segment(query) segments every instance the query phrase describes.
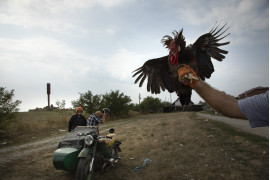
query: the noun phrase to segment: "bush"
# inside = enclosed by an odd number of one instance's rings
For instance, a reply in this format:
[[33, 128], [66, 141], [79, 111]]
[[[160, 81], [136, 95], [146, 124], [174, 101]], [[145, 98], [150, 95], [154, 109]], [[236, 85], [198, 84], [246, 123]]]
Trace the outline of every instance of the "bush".
[[125, 95], [124, 94], [119, 92], [119, 90], [115, 90], [117, 91], [111, 91], [110, 93], [106, 93], [106, 94], [102, 96], [102, 103], [103, 107], [106, 107], [110, 109], [111, 111], [111, 115], [114, 116], [127, 116], [130, 108], [129, 109], [129, 104], [131, 101], [130, 97]]
[[140, 106], [142, 111], [145, 112], [154, 112], [156, 108], [157, 107], [162, 105], [161, 100], [158, 98], [154, 98], [150, 96], [147, 97], [143, 99], [145, 100], [142, 101]]
[[14, 96], [14, 91], [13, 89], [9, 91], [4, 88], [5, 87], [0, 87], [0, 123], [2, 123], [10, 121], [10, 120], [15, 119], [15, 112], [18, 112], [19, 108], [18, 107], [21, 102], [22, 101], [16, 100], [14, 101], [12, 100]]
[[80, 98], [78, 100], [72, 101], [72, 104], [74, 108], [81, 106], [84, 110], [86, 113], [91, 114], [97, 111], [101, 111], [104, 108], [109, 108], [111, 111], [111, 116], [116, 117], [123, 117], [128, 116], [128, 113], [130, 109], [130, 105], [129, 104], [131, 101], [130, 97], [125, 95], [124, 94], [119, 92], [119, 90], [115, 90], [117, 91], [112, 91], [103, 95], [93, 95], [92, 91], [88, 91], [85, 93], [78, 93], [80, 94]]
[[79, 99], [71, 102], [74, 108], [79, 107], [79, 106], [83, 108], [86, 113], [91, 114], [96, 111], [100, 110], [101, 108], [101, 95], [92, 95], [94, 94], [90, 91], [85, 92], [87, 93], [79, 93], [80, 95]]

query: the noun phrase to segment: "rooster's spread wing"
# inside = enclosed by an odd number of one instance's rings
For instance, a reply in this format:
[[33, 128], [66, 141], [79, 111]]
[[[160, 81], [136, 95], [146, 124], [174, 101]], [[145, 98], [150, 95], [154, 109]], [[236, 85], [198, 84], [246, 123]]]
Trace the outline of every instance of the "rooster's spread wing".
[[219, 41], [223, 39], [229, 35], [230, 34], [224, 35], [226, 36], [220, 37], [230, 28], [228, 28], [223, 31], [222, 31], [226, 25], [226, 24], [219, 29], [218, 30], [218, 26], [213, 28], [210, 32], [199, 37], [196, 41], [192, 46], [193, 51], [196, 53], [197, 63], [199, 71], [199, 75], [201, 79], [205, 80], [205, 78], [210, 78], [212, 73], [214, 72], [214, 67], [212, 63], [211, 58], [213, 58], [219, 61], [221, 61], [225, 58], [224, 54], [226, 54], [229, 52], [218, 48], [222, 46], [229, 44], [230, 42], [219, 43]]
[[164, 56], [164, 57], [157, 58], [155, 59], [151, 59], [145, 62], [144, 65], [134, 71], [133, 70], [134, 74], [132, 77], [138, 76], [135, 81], [135, 83], [139, 82], [140, 80], [139, 86], [140, 88], [143, 84], [145, 79], [147, 78], [148, 82], [147, 83], [147, 91], [152, 93], [153, 94], [159, 94], [160, 92], [160, 87], [164, 92], [166, 88], [170, 93], [174, 91], [173, 83], [173, 79], [170, 72], [168, 64], [168, 56]]

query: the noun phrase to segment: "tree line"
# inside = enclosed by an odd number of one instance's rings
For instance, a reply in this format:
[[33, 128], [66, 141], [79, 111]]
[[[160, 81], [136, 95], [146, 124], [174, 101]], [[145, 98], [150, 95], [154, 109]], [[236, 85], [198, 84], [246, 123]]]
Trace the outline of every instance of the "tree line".
[[72, 101], [73, 108], [80, 106], [89, 114], [102, 109], [106, 107], [110, 109], [111, 111], [111, 115], [116, 117], [127, 116], [130, 110], [135, 111], [146, 113], [148, 112], [152, 112], [154, 107], [163, 106], [167, 106], [171, 104], [168, 102], [163, 102], [158, 98], [154, 98], [150, 96], [147, 97], [143, 99], [143, 101], [139, 104], [132, 103], [131, 98], [118, 90], [117, 90], [107, 93], [99, 95], [95, 95], [90, 91], [85, 92], [87, 93], [79, 93], [80, 96], [79, 99]]
[[[87, 114], [91, 114], [95, 112], [104, 108], [109, 108], [111, 111], [111, 116], [116, 117], [127, 117], [130, 110], [144, 113], [153, 112], [155, 107], [164, 106], [168, 106], [171, 104], [168, 102], [162, 102], [161, 99], [148, 96], [145, 98], [143, 100], [140, 104], [132, 103], [131, 98], [118, 90], [112, 91], [108, 93], [102, 94], [94, 94], [89, 90], [84, 93], [79, 93], [79, 98], [71, 102], [74, 109], [77, 107], [81, 106]], [[23, 102], [19, 100], [13, 100], [14, 96], [14, 89], [10, 90], [10, 91], [3, 87], [0, 87], [0, 122], [7, 121], [15, 118], [15, 112], [18, 112], [19, 110], [18, 106]], [[56, 106], [60, 109], [65, 109], [66, 102], [63, 99], [62, 101], [56, 100]]]
[[90, 114], [99, 110], [101, 110], [106, 107], [110, 109], [111, 111], [111, 115], [114, 116], [124, 116], [128, 114], [129, 108], [130, 110], [129, 105], [131, 101], [130, 97], [123, 94], [118, 91], [120, 90], [112, 91], [109, 93], [107, 93], [99, 95], [95, 95], [90, 91], [88, 90], [87, 92], [83, 93], [79, 93], [80, 96], [79, 99], [72, 101], [71, 103], [73, 106], [73, 108], [80, 106], [83, 108], [86, 113]]

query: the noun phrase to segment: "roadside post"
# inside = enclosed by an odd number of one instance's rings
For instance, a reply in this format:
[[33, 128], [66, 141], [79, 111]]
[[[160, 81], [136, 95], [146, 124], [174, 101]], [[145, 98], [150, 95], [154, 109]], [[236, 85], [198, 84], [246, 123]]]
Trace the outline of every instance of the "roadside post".
[[48, 109], [50, 106], [50, 98], [51, 88], [50, 83], [47, 83], [47, 88], [48, 102]]

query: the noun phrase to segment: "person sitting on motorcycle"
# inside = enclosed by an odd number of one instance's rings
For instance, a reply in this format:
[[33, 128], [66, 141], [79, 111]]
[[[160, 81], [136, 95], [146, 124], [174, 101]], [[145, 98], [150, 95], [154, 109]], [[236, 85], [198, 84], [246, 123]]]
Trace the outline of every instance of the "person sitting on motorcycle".
[[76, 114], [72, 116], [69, 122], [68, 127], [68, 132], [72, 131], [73, 130], [78, 126], [86, 126], [87, 122], [85, 116], [82, 115], [83, 111], [83, 108], [81, 107], [77, 107], [76, 110]]
[[105, 108], [104, 107], [103, 112], [102, 114], [101, 111], [97, 111], [89, 116], [87, 120], [87, 126], [98, 126], [100, 122], [101, 124], [105, 123], [106, 118], [107, 114], [111, 111], [107, 108]]

